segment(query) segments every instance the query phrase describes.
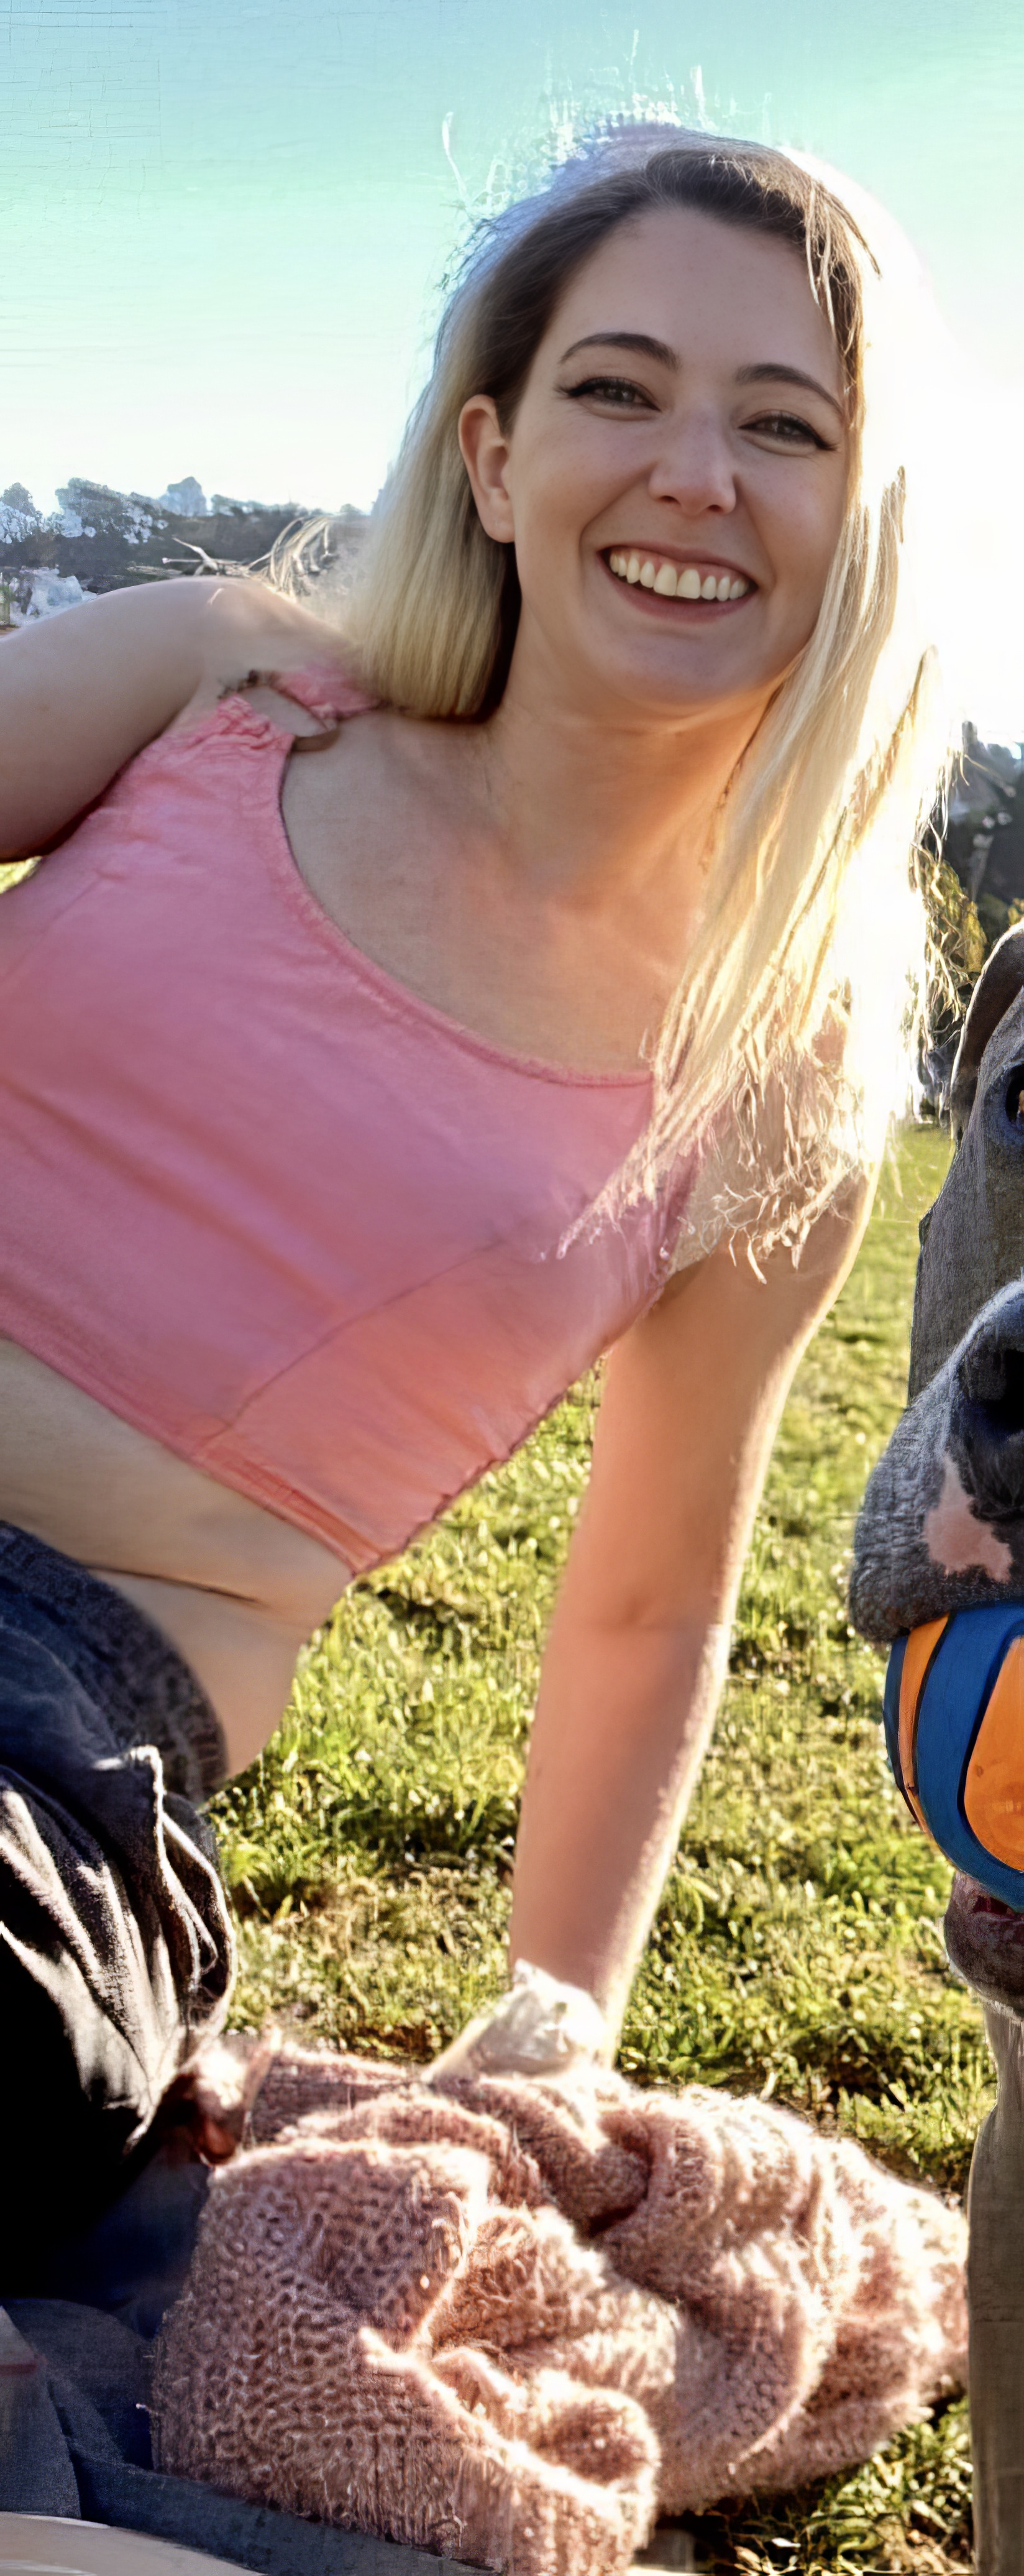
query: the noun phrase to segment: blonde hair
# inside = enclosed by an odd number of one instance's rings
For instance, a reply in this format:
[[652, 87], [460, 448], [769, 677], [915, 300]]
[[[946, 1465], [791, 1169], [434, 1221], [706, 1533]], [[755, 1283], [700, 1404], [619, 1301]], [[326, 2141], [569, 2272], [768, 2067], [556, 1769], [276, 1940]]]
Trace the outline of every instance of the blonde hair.
[[718, 820], [705, 924], [653, 1048], [653, 1111], [645, 1135], [592, 1213], [604, 1214], [663, 1187], [700, 1137], [707, 1174], [679, 1254], [691, 1258], [726, 1229], [759, 1255], [785, 1242], [796, 1252], [816, 1214], [877, 1154], [899, 1083], [897, 1062], [915, 986], [923, 1002], [923, 916], [914, 857], [922, 824], [933, 806], [948, 744], [930, 647], [908, 566], [914, 496], [906, 404], [896, 387], [905, 305], [905, 247], [893, 230], [878, 257], [839, 195], [809, 167], [774, 149], [657, 126], [614, 130], [569, 159], [541, 190], [480, 227], [438, 331], [432, 375], [405, 432], [344, 617], [367, 686], [418, 718], [479, 721], [500, 701], [514, 644], [520, 597], [513, 551], [488, 537], [478, 517], [456, 437], [461, 407], [476, 392], [493, 396], [503, 428], [510, 428], [536, 351], [567, 283], [614, 229], [654, 209], [692, 207], [786, 243], [798, 252], [836, 343], [848, 390], [851, 457], [846, 515], [816, 627], [796, 667], [780, 686], [732, 780]]

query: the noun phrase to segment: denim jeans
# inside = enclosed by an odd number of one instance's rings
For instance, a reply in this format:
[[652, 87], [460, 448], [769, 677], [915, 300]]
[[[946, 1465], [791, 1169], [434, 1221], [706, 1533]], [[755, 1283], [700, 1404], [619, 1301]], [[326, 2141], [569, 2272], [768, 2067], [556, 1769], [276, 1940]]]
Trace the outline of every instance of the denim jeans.
[[42, 2258], [117, 2195], [160, 2101], [199, 2039], [223, 2021], [233, 1973], [232, 1929], [211, 1835], [197, 1808], [224, 1774], [218, 1723], [195, 1678], [155, 1626], [114, 1590], [28, 1534], [0, 1523], [0, 2041], [7, 2067], [0, 2135], [0, 2298], [30, 2293]]

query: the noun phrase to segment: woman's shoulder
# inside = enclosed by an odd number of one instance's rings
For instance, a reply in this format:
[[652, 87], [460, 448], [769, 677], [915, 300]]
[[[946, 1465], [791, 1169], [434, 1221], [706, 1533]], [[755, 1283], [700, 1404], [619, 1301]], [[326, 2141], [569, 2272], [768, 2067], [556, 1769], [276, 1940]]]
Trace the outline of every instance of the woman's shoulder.
[[314, 716], [320, 726], [329, 727], [349, 716], [372, 711], [380, 702], [363, 686], [349, 656], [320, 651], [294, 668], [274, 662], [267, 668], [256, 667], [246, 676], [246, 691], [265, 690]]
[[274, 591], [258, 579], [226, 581], [211, 597], [201, 687], [210, 699], [244, 688], [267, 686], [329, 722], [375, 703], [371, 694], [361, 686], [353, 646], [344, 633], [304, 606]]
[[212, 607], [199, 678], [194, 691], [150, 749], [159, 760], [161, 743], [172, 756], [208, 741], [254, 739], [269, 728], [301, 738], [331, 732], [347, 717], [371, 711], [379, 702], [361, 682], [353, 649], [346, 636], [304, 607], [281, 596], [256, 579], [226, 582]]
[[777, 1252], [799, 1263], [822, 1217], [846, 1219], [874, 1183], [881, 1143], [873, 1138], [849, 1054], [849, 1036], [839, 1013], [829, 1011], [817, 1032], [755, 1068], [739, 1065], [734, 1083], [694, 1140], [692, 1186], [685, 1204], [673, 1268], [682, 1272], [724, 1244], [731, 1254], [751, 1262], [756, 1271]]

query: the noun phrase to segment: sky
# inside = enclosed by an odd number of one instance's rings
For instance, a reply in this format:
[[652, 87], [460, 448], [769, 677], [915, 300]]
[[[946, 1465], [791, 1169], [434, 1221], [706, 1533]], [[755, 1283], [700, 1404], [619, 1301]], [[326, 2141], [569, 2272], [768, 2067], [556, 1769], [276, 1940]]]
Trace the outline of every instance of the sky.
[[889, 206], [922, 253], [966, 371], [983, 382], [1004, 430], [1024, 393], [1024, 10], [1010, 0], [700, 0], [217, 0], [0, 0], [0, 490], [17, 478], [47, 507], [71, 473], [150, 494], [191, 473], [208, 492], [326, 507], [372, 504], [427, 363], [445, 272], [472, 213], [527, 172], [569, 122], [659, 100], [688, 121], [804, 148], [847, 170]]

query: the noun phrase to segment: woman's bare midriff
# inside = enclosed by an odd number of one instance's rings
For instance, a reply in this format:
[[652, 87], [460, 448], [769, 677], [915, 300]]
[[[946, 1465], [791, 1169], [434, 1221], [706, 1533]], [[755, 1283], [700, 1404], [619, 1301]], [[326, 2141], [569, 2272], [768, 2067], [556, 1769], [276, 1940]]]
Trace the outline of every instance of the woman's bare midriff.
[[297, 1653], [312, 1629], [325, 1619], [345, 1584], [345, 1568], [329, 1549], [163, 1448], [8, 1339], [0, 1337], [0, 1518], [38, 1536], [115, 1587], [153, 1620], [195, 1672], [221, 1718], [232, 1772], [245, 1766], [272, 1734], [287, 1702]]

